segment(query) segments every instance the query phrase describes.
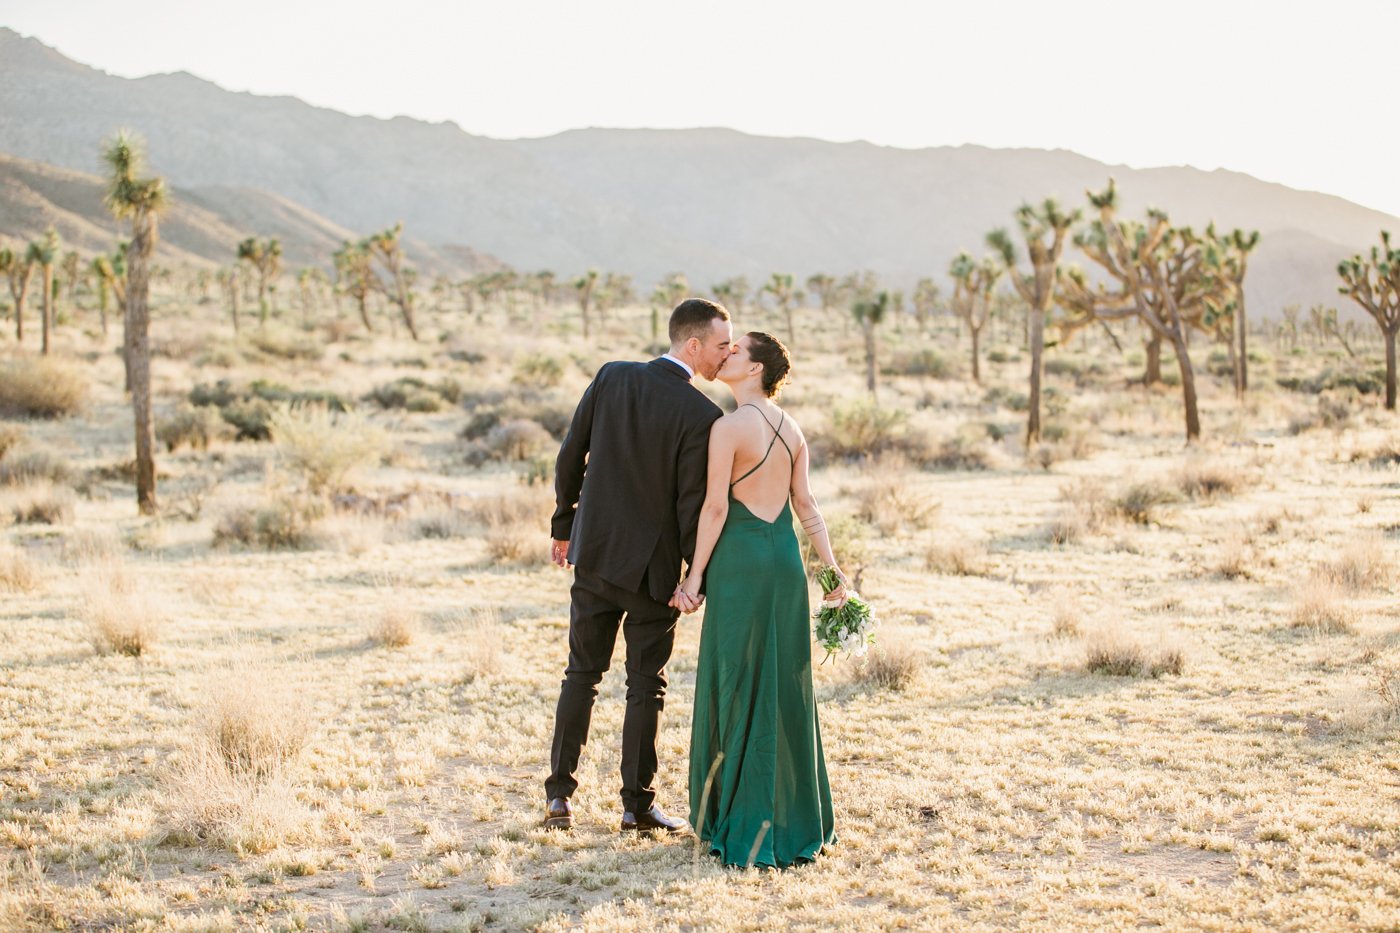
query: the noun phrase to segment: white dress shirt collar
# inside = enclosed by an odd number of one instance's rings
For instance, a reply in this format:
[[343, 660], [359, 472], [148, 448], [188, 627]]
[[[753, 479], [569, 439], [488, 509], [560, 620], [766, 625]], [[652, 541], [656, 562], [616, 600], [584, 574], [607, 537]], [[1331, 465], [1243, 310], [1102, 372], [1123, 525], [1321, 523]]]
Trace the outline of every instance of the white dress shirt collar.
[[689, 378], [693, 379], [695, 374], [693, 369], [687, 364], [668, 352], [663, 354], [662, 358], [670, 361], [681, 367], [685, 372]]

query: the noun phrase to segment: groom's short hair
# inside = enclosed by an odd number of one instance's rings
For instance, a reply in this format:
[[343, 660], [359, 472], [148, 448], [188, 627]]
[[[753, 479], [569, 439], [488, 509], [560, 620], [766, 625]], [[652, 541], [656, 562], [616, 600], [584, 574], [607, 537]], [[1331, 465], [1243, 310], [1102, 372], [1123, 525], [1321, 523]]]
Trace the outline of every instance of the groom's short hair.
[[722, 305], [706, 299], [693, 298], [683, 301], [674, 308], [669, 321], [668, 334], [673, 347], [682, 344], [693, 336], [702, 340], [708, 335], [713, 320], [730, 320], [730, 314]]

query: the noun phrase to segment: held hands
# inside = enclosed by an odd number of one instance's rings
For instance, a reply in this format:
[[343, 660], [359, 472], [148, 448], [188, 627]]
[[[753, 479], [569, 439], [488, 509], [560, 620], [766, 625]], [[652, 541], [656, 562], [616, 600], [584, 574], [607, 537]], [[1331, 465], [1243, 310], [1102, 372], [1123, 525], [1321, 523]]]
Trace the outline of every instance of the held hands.
[[691, 574], [677, 588], [668, 604], [686, 614], [690, 614], [698, 610], [703, 604], [704, 598], [699, 592], [701, 584], [701, 580], [699, 576]]

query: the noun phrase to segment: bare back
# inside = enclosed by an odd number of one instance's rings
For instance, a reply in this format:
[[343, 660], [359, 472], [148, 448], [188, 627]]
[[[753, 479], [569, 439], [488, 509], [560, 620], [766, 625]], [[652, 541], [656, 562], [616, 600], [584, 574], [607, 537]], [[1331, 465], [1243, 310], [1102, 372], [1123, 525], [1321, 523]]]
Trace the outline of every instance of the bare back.
[[797, 456], [803, 442], [799, 427], [774, 405], [769, 412], [749, 402], [727, 417], [735, 420], [735, 444], [729, 493], [732, 497], [743, 505], [757, 518], [772, 523], [780, 517], [791, 495]]

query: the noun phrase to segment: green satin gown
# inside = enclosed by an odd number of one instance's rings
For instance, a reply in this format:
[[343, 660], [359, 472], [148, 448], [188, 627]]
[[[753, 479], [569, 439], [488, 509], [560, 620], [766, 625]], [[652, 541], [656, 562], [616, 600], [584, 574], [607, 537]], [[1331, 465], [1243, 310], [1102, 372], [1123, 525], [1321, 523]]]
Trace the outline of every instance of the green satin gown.
[[[762, 520], [732, 495], [732, 486], [753, 473], [757, 466], [732, 484], [727, 518], [706, 571], [706, 604], [700, 644], [691, 738], [689, 788], [690, 820], [701, 839], [727, 865], [784, 868], [813, 858], [835, 840], [833, 806], [821, 742], [812, 682], [810, 614], [806, 576], [788, 504], [772, 523]], [[782, 440], [780, 421], [774, 439]]]

